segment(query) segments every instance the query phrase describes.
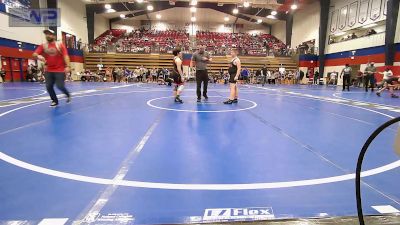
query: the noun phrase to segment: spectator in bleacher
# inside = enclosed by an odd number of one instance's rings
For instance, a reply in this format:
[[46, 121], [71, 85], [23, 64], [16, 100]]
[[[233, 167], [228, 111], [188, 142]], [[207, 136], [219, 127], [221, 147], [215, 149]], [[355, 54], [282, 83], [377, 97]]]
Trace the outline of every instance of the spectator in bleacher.
[[367, 36], [377, 34], [377, 32], [373, 29], [369, 29], [367, 32]]
[[197, 86], [196, 90], [197, 96], [197, 102], [201, 102], [201, 86], [203, 82], [203, 96], [207, 101], [208, 99], [207, 90], [209, 77], [208, 76], [207, 68], [207, 64], [211, 62], [212, 60], [209, 54], [205, 50], [205, 46], [203, 45], [199, 45], [198, 47], [198, 51], [195, 52], [192, 57], [190, 66], [191, 68], [195, 67], [196, 69], [196, 78]]

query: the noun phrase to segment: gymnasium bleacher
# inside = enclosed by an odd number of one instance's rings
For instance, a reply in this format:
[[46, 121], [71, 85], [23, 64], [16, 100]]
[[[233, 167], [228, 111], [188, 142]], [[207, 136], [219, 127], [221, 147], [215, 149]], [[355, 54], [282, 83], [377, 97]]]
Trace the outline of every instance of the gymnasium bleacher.
[[[194, 52], [189, 50], [189, 45], [193, 46], [194, 44], [189, 42], [189, 34], [179, 30], [157, 31], [152, 30], [148, 31], [135, 30], [128, 32], [121, 30], [110, 30], [96, 39], [96, 43], [100, 43], [106, 39], [107, 35], [113, 38], [108, 37], [107, 45], [116, 45], [115, 52], [103, 52], [93, 51], [85, 54], [85, 68], [96, 72], [98, 63], [102, 63], [104, 67], [124, 66], [132, 68], [142, 66], [149, 68], [163, 68], [172, 69], [171, 58], [172, 60], [171, 52], [175, 46], [181, 47], [189, 54]], [[271, 35], [267, 34], [254, 35], [239, 33], [197, 32], [196, 37], [196, 45], [205, 45], [207, 50], [213, 55], [213, 63], [209, 65], [209, 71], [214, 74], [226, 69], [229, 61], [229, 52], [232, 47], [239, 48], [242, 54], [241, 58], [243, 67], [246, 67], [251, 70], [257, 70], [265, 65], [271, 70], [276, 70], [280, 67], [284, 67], [288, 70], [297, 70], [297, 62], [289, 57], [274, 57], [274, 53], [278, 55], [287, 48], [282, 41]], [[152, 53], [156, 49], [157, 54]], [[269, 56], [269, 50], [273, 51]]]
[[[101, 58], [101, 63], [103, 64], [104, 68], [117, 66], [121, 67], [125, 66], [131, 68], [142, 66], [146, 68], [163, 68], [172, 69], [172, 56], [169, 54], [126, 54], [88, 53], [85, 56], [85, 68], [92, 71], [96, 71]], [[251, 70], [255, 70], [259, 69], [265, 65], [272, 70], [276, 70], [280, 67], [284, 67], [288, 70], [297, 70], [297, 63], [292, 59], [288, 57], [267, 57], [245, 56], [241, 57], [243, 67], [246, 67]], [[213, 63], [209, 65], [209, 72], [214, 73], [218, 73], [221, 69], [226, 70], [228, 66], [229, 56], [213, 56]]]

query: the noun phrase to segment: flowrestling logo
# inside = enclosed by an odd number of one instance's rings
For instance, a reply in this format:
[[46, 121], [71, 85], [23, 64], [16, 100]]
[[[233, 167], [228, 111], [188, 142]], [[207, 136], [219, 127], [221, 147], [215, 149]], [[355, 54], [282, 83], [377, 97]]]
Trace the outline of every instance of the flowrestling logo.
[[262, 208], [222, 208], [210, 209], [206, 209], [203, 216], [203, 221], [237, 221], [242, 220], [240, 221], [247, 220], [268, 220], [273, 219], [275, 218], [272, 207], [266, 207]]
[[60, 9], [56, 8], [29, 9], [23, 8], [10, 8], [9, 11], [10, 16], [9, 23], [9, 27], [53, 27], [58, 26], [62, 25], [60, 24], [61, 18]]

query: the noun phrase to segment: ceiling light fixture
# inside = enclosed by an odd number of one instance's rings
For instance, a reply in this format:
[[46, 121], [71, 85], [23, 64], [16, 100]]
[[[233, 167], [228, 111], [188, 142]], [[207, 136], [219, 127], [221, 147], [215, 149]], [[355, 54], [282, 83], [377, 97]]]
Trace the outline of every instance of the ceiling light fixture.
[[250, 3], [247, 1], [246, 0], [243, 4], [243, 6], [247, 8], [248, 7], [250, 6]]
[[239, 10], [236, 8], [234, 9], [233, 10], [233, 14], [238, 14]]
[[111, 9], [111, 5], [110, 4], [106, 4], [103, 6], [107, 9]]
[[148, 5], [147, 8], [148, 11], [151, 11], [155, 8], [151, 5]]

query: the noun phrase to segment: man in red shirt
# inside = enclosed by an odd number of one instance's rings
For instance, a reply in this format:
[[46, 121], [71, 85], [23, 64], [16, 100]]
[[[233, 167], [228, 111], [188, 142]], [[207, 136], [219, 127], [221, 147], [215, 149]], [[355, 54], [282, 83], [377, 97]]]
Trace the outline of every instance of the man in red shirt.
[[54, 90], [54, 84], [56, 84], [57, 88], [63, 92], [67, 97], [67, 102], [68, 104], [71, 100], [70, 94], [65, 87], [65, 75], [70, 72], [70, 59], [66, 47], [61, 43], [56, 42], [56, 36], [54, 31], [50, 30], [45, 30], [44, 33], [46, 36], [47, 43], [40, 45], [36, 50], [33, 55], [34, 58], [39, 60], [45, 62], [46, 68], [45, 78], [46, 82], [46, 87], [49, 94], [51, 98], [52, 102], [50, 106], [55, 108], [58, 104], [58, 99], [56, 94]]

